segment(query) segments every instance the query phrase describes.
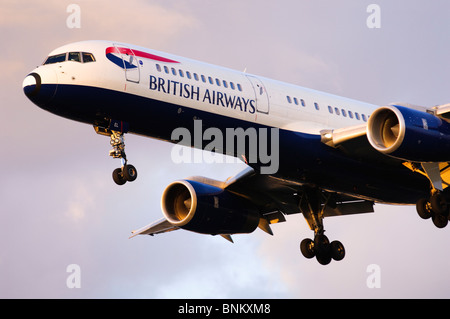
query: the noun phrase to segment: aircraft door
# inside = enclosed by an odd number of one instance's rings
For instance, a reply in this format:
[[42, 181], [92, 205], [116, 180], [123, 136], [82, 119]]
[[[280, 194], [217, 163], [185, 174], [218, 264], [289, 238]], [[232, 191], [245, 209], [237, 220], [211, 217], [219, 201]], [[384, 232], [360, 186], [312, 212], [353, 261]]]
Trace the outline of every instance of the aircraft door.
[[255, 94], [256, 103], [256, 107], [258, 112], [268, 114], [269, 112], [269, 100], [267, 92], [265, 87], [261, 80], [256, 77], [248, 75], [246, 75], [253, 87]]
[[140, 72], [139, 61], [132, 50], [128, 47], [125, 46], [121, 44], [114, 44], [121, 56], [123, 61], [125, 73], [126, 80], [132, 82], [139, 83], [140, 79]]

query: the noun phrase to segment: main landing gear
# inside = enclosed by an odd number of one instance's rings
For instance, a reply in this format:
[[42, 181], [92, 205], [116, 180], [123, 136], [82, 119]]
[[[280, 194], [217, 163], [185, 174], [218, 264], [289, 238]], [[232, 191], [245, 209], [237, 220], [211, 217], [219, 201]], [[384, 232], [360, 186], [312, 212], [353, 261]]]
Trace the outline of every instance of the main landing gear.
[[316, 257], [317, 260], [320, 264], [325, 265], [329, 264], [331, 260], [340, 261], [345, 257], [345, 249], [342, 243], [338, 241], [333, 241], [330, 243], [329, 239], [324, 234], [323, 220], [324, 210], [330, 199], [331, 195], [323, 193], [320, 189], [310, 188], [312, 189], [307, 189], [302, 193], [299, 204], [300, 209], [308, 223], [309, 227], [314, 231], [314, 239], [310, 239], [308, 238], [301, 241], [300, 245], [300, 249], [303, 256], [309, 259]]
[[123, 185], [127, 182], [132, 182], [136, 180], [137, 176], [137, 172], [136, 168], [132, 165], [128, 163], [125, 151], [124, 132], [108, 129], [103, 128], [98, 126], [93, 126], [96, 132], [101, 135], [110, 136], [110, 143], [113, 148], [109, 153], [110, 156], [121, 159], [123, 165], [119, 168], [117, 168], [113, 171], [112, 175], [114, 182], [118, 185]]
[[416, 208], [419, 215], [422, 219], [427, 219], [431, 218], [434, 225], [438, 228], [443, 228], [447, 226], [450, 217], [449, 210], [449, 206], [448, 201], [444, 193], [440, 191], [434, 191], [428, 200], [428, 198], [421, 198], [416, 204]]
[[442, 228], [446, 227], [450, 218], [450, 209], [449, 200], [450, 196], [448, 187], [444, 191], [439, 163], [424, 163], [420, 164], [414, 163], [404, 163], [404, 165], [414, 172], [422, 174], [430, 180], [430, 196], [427, 198], [422, 198], [417, 201], [416, 208], [418, 215], [423, 219], [432, 219], [433, 224], [438, 228]]

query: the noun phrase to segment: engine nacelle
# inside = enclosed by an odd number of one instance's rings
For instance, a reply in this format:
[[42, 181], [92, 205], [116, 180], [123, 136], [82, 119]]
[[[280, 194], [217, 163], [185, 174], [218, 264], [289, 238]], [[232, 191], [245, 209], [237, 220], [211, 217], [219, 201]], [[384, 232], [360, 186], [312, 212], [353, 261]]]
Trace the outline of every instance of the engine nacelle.
[[408, 161], [423, 162], [435, 162], [450, 161], [450, 124], [431, 114], [402, 106], [385, 106], [378, 109], [370, 116], [367, 127], [367, 137], [371, 145], [380, 152], [390, 156]]
[[226, 234], [249, 233], [253, 232], [259, 224], [260, 216], [256, 209], [247, 200], [218, 187], [190, 180], [180, 180], [169, 184], [164, 191], [162, 196], [161, 203], [162, 210], [167, 220], [173, 225], [188, 230], [204, 234]]

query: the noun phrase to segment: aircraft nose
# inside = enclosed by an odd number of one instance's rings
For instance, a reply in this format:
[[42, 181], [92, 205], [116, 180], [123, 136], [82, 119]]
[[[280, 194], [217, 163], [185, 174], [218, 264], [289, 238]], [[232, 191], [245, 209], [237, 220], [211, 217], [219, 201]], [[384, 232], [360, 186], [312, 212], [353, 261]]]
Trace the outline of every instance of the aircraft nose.
[[39, 106], [43, 106], [51, 100], [54, 96], [56, 92], [57, 88], [57, 84], [56, 73], [52, 70], [47, 70], [39, 71], [35, 70], [35, 71], [31, 73], [26, 76], [23, 82], [23, 90], [25, 95], [34, 103]]
[[34, 72], [29, 74], [25, 77], [25, 78], [23, 82], [23, 88], [25, 95], [29, 98], [36, 96], [39, 93], [41, 86], [42, 81], [40, 75]]

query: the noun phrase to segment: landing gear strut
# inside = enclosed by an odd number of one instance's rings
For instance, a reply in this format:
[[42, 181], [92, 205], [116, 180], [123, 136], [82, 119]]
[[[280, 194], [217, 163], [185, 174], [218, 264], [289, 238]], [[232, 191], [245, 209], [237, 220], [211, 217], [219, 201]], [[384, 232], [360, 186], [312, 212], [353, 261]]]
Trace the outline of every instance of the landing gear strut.
[[[137, 177], [137, 172], [136, 168], [128, 163], [125, 151], [124, 131], [115, 130], [116, 128], [120, 129], [124, 126], [124, 122], [113, 121], [109, 121], [105, 119], [101, 121], [102, 125], [94, 125], [95, 132], [101, 135], [110, 136], [110, 143], [113, 148], [109, 153], [110, 156], [121, 159], [122, 163], [121, 167], [114, 170], [112, 175], [114, 182], [118, 185], [122, 185], [127, 182], [133, 182]], [[109, 127], [111, 128], [104, 128]]]
[[324, 234], [325, 231], [323, 225], [323, 212], [330, 199], [330, 195], [326, 196], [318, 189], [306, 189], [300, 198], [299, 207], [310, 227], [314, 232], [314, 240], [307, 238], [300, 243], [300, 250], [304, 257], [310, 259], [315, 257], [320, 264], [325, 265], [329, 264], [331, 260], [340, 261], [345, 257], [345, 249], [342, 243], [338, 241], [333, 241], [330, 243], [329, 239]]
[[137, 179], [137, 170], [133, 165], [127, 164], [127, 160], [125, 151], [124, 134], [120, 132], [116, 131], [111, 131], [111, 139], [110, 143], [113, 148], [108, 154], [114, 158], [119, 158], [122, 160], [122, 164], [121, 168], [114, 169], [112, 176], [114, 181], [117, 185], [124, 185], [127, 181], [132, 182]]

